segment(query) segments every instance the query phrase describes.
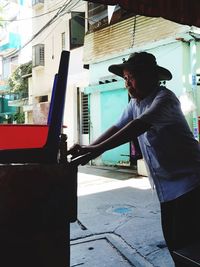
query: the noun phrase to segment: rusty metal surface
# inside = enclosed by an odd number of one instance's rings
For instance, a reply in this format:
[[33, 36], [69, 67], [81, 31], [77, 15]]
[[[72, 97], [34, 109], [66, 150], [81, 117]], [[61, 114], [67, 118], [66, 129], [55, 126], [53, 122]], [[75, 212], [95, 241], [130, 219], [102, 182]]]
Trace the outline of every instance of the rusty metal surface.
[[136, 48], [145, 45], [167, 38], [176, 38], [176, 34], [189, 30], [189, 26], [181, 25], [174, 22], [169, 21], [162, 18], [156, 18], [140, 16], [134, 17], [132, 17], [112, 25], [106, 27], [102, 29], [92, 33], [87, 34], [85, 37], [84, 48], [84, 52], [83, 59], [85, 64], [90, 64], [94, 62], [97, 62], [106, 57], [110, 58], [117, 55], [122, 52], [133, 47]]
[[171, 0], [153, 0], [155, 1], [143, 0], [142, 1], [138, 0], [89, 0], [92, 2], [107, 5], [114, 5], [119, 4], [123, 9], [130, 10], [136, 14], [144, 15], [154, 17], [163, 17], [169, 20], [175, 21], [179, 23], [191, 25], [200, 26], [199, 15], [198, 11], [200, 6], [200, 1], [176, 0], [177, 1]]

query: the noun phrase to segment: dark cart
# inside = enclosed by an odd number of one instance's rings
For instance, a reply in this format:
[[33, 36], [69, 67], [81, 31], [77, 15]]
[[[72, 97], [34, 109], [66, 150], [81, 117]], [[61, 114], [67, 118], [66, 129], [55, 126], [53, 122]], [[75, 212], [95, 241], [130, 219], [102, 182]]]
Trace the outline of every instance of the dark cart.
[[195, 267], [200, 266], [200, 243], [198, 242], [196, 243], [190, 244], [187, 246], [181, 249], [179, 249], [173, 252], [173, 254], [176, 264], [179, 264], [181, 267], [181, 265], [185, 267]]
[[3, 267], [11, 267], [15, 266], [26, 267], [66, 267], [70, 266], [70, 259], [69, 228], [70, 222], [76, 221], [76, 185], [77, 171], [76, 167], [64, 164], [26, 164], [18, 165], [0, 165], [0, 265]]
[[[15, 266], [26, 267], [70, 267], [69, 227], [70, 223], [76, 221], [77, 205], [77, 166], [76, 162], [69, 164], [65, 156], [66, 148], [66, 143], [60, 144], [65, 94], [66, 90], [69, 56], [69, 51], [63, 51], [61, 55], [60, 63], [58, 72], [55, 77], [47, 125], [0, 125], [0, 131], [1, 135], [0, 144], [0, 266], [5, 267], [11, 267]], [[9, 147], [5, 146], [2, 140], [6, 141]]]

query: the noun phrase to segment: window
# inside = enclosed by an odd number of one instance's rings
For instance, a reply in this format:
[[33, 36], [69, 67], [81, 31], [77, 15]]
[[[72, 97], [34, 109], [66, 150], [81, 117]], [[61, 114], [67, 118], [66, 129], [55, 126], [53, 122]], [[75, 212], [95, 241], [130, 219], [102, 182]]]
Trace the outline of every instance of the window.
[[44, 52], [44, 44], [40, 44], [33, 46], [32, 57], [32, 61], [33, 67], [42, 66], [44, 66], [45, 61]]
[[85, 13], [83, 12], [72, 12], [71, 15], [72, 16], [69, 22], [70, 24], [70, 49], [73, 49], [78, 47], [83, 46], [84, 42], [85, 28]]
[[92, 31], [97, 28], [101, 25], [106, 25], [108, 24], [108, 20], [107, 5], [100, 4], [89, 2], [88, 3], [88, 27], [89, 31]]
[[61, 40], [62, 50], [65, 50], [66, 48], [65, 36], [65, 32], [61, 33]]
[[44, 0], [32, 0], [32, 6], [34, 6], [38, 4], [44, 4]]
[[11, 73], [13, 73], [19, 65], [18, 62], [18, 55], [16, 56], [14, 56], [10, 58], [10, 69]]
[[88, 100], [88, 95], [87, 95], [83, 93], [81, 93], [81, 109], [82, 121], [82, 125], [81, 129], [82, 134], [89, 134], [89, 117]]
[[43, 96], [39, 96], [38, 102], [40, 103], [43, 102], [48, 102], [48, 95], [41, 95]]
[[18, 55], [16, 56], [12, 56], [11, 58], [11, 62], [15, 62], [17, 65], [18, 61]]
[[[89, 2], [88, 3], [88, 31], [91, 32], [92, 32], [101, 28], [108, 26], [108, 6], [106, 5]], [[118, 5], [116, 5], [110, 22], [109, 24], [113, 24], [120, 21], [121, 20], [129, 17], [130, 16], [134, 13], [123, 9]]]

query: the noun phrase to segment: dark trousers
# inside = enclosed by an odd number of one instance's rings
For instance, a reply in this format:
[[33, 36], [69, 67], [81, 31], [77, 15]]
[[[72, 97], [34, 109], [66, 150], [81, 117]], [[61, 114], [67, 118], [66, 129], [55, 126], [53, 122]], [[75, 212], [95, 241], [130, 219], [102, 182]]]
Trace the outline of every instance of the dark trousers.
[[[165, 240], [169, 250], [173, 258], [172, 251], [175, 249], [182, 248], [186, 246], [191, 243], [193, 243], [200, 240], [200, 185], [199, 187], [172, 201], [161, 203], [161, 213], [162, 227]], [[180, 265], [176, 264], [176, 267], [184, 267], [183, 263]]]

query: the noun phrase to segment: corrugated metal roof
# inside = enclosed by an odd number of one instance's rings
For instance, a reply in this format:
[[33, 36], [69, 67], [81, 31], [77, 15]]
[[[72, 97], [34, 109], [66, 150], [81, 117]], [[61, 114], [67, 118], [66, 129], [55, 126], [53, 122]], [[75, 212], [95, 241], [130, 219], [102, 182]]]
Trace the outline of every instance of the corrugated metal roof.
[[189, 26], [181, 25], [162, 18], [155, 18], [140, 16], [136, 16], [136, 19], [132, 17], [92, 33], [86, 34], [85, 38], [84, 47], [84, 51], [83, 56], [84, 64], [89, 64], [93, 62], [98, 61], [106, 56], [112, 57], [120, 52], [127, 50], [134, 46], [137, 47], [141, 46], [161, 40], [167, 38], [171, 37], [175, 37], [178, 33], [185, 32], [191, 28]]
[[200, 7], [200, 1], [198, 0], [193, 1], [183, 0], [152, 0], [154, 1], [146, 0], [86, 0], [91, 1], [97, 3], [107, 5], [120, 5], [123, 9], [131, 11], [135, 14], [139, 14], [144, 16], [157, 17], [159, 16], [167, 19], [173, 21], [187, 25], [194, 25], [200, 27], [199, 11]]

